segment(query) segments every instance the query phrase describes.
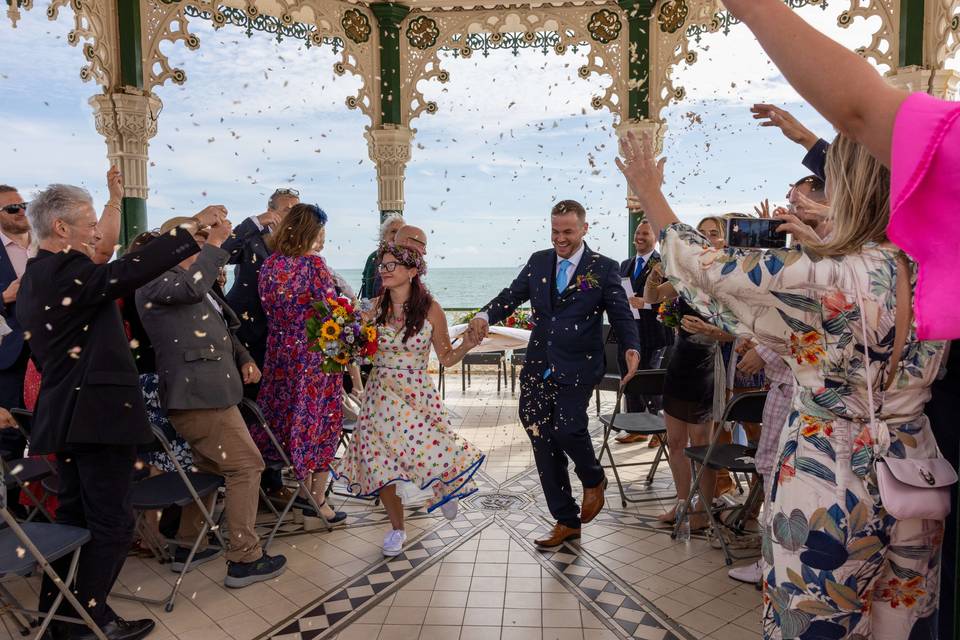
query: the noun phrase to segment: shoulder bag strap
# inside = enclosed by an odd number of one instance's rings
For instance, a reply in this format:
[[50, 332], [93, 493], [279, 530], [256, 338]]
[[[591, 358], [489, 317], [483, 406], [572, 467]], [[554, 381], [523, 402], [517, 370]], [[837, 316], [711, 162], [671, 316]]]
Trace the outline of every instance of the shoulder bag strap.
[[896, 301], [895, 320], [895, 331], [894, 344], [886, 374], [886, 383], [883, 391], [889, 390], [897, 378], [897, 374], [909, 333], [912, 314], [911, 265], [901, 251], [897, 257]]

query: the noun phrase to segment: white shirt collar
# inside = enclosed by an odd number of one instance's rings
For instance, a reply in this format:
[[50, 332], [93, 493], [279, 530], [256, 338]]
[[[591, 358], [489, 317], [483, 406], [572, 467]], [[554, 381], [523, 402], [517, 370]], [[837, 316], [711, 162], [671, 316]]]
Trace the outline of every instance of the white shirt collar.
[[644, 265], [648, 264], [652, 256], [656, 251], [655, 249], [641, 256], [637, 256], [640, 257], [643, 261]]
[[[570, 263], [567, 270], [576, 270], [583, 256], [586, 247], [585, 242], [582, 242], [580, 247], [570, 258], [566, 258]], [[558, 258], [557, 265], [559, 270], [559, 263], [564, 259], [557, 256]]]

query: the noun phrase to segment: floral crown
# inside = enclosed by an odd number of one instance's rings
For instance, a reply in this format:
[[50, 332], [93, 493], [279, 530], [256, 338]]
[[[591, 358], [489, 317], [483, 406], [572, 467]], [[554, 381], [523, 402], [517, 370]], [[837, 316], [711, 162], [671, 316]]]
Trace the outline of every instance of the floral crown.
[[425, 258], [417, 251], [406, 246], [390, 242], [381, 242], [378, 251], [378, 260], [382, 260], [383, 256], [388, 253], [394, 256], [397, 262], [405, 267], [417, 269], [421, 277], [426, 275], [427, 271], [427, 264]]

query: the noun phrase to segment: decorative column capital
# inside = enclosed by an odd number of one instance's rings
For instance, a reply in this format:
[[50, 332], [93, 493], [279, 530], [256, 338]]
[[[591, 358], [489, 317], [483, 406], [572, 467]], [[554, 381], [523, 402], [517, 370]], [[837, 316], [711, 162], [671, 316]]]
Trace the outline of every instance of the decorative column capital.
[[909, 92], [924, 92], [939, 98], [952, 101], [957, 100], [960, 95], [960, 73], [950, 69], [928, 69], [917, 66], [898, 68], [895, 74], [887, 76], [887, 80], [891, 85]]
[[665, 121], [659, 120], [645, 119], [623, 121], [615, 126], [615, 131], [619, 140], [627, 136], [628, 133], [633, 132], [638, 138], [642, 138], [645, 134], [650, 136], [653, 140], [655, 145], [655, 153], [658, 154], [662, 152], [664, 140], [667, 132], [667, 125]]
[[407, 15], [410, 11], [409, 7], [403, 5], [386, 2], [374, 3], [369, 6], [377, 19], [381, 27], [387, 27], [398, 28], [400, 23]]
[[111, 163], [119, 166], [124, 176], [125, 197], [146, 199], [148, 191], [147, 173], [149, 140], [157, 134], [157, 117], [162, 106], [161, 100], [151, 93], [126, 92], [93, 95], [88, 102], [93, 109], [96, 129], [105, 139], [108, 149], [108, 157]]
[[377, 128], [368, 128], [364, 135], [367, 140], [369, 156], [376, 166], [378, 181], [378, 199], [381, 212], [394, 211], [403, 212], [404, 198], [403, 188], [405, 176], [405, 167], [411, 156], [411, 144], [415, 131], [403, 125], [387, 125]]

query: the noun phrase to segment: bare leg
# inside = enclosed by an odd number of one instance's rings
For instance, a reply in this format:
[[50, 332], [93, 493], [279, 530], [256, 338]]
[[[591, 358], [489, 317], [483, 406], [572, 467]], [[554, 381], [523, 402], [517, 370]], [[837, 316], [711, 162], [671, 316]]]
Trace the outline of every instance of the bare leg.
[[396, 487], [391, 484], [381, 489], [379, 493], [380, 499], [389, 518], [391, 525], [394, 530], [404, 530], [404, 516], [402, 503], [396, 492]]
[[320, 511], [325, 519], [330, 520], [336, 517], [336, 513], [325, 501], [325, 493], [329, 480], [329, 471], [314, 473], [306, 479], [305, 484], [311, 493], [318, 506], [320, 506]]
[[[677, 494], [678, 501], [686, 500], [690, 490], [691, 478], [691, 469], [689, 461], [683, 454], [683, 449], [687, 446], [688, 436], [688, 424], [665, 413], [667, 445], [670, 453], [669, 463]], [[676, 515], [676, 509], [674, 508], [658, 517], [659, 521], [672, 522]]]

